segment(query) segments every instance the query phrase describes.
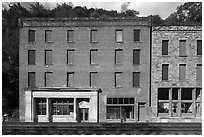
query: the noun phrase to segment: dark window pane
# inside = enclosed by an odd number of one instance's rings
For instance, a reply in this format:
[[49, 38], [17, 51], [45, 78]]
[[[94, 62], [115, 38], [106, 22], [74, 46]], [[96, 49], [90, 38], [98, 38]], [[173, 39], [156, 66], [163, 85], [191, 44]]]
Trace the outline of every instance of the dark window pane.
[[28, 35], [28, 42], [35, 42], [35, 30], [29, 30]]
[[107, 98], [107, 104], [112, 104], [112, 98]]
[[192, 113], [193, 105], [193, 103], [186, 103], [182, 102], [181, 105], [181, 113]]
[[129, 98], [124, 98], [124, 104], [129, 104], [129, 100], [128, 102]]
[[134, 41], [140, 41], [140, 30], [138, 29], [134, 29]]
[[162, 55], [168, 55], [168, 42], [170, 41], [166, 40], [162, 40]]
[[119, 98], [119, 104], [123, 104], [123, 98]]
[[180, 40], [179, 43], [179, 56], [186, 56], [186, 40]]
[[181, 91], [181, 100], [192, 100], [192, 89], [188, 88], [182, 88]]
[[196, 74], [197, 72], [196, 77], [197, 81], [202, 81], [202, 64], [197, 64], [196, 72], [197, 70]]
[[35, 99], [36, 101], [36, 115], [46, 115], [46, 99], [44, 98], [39, 98]]
[[28, 72], [28, 87], [35, 87], [35, 72]]
[[202, 40], [197, 40], [197, 55], [202, 55]]
[[29, 50], [28, 53], [28, 64], [35, 64], [35, 50]]
[[134, 98], [130, 98], [130, 104], [134, 104]]
[[118, 106], [107, 106], [106, 114], [106, 118], [109, 119], [120, 119], [120, 107]]
[[162, 67], [162, 80], [168, 80], [168, 64], [163, 64]]
[[140, 50], [133, 50], [133, 63], [134, 65], [139, 64], [140, 64]]
[[171, 89], [167, 88], [159, 88], [158, 91], [158, 100], [169, 100], [169, 90]]
[[178, 90], [180, 89], [177, 88], [173, 88], [172, 91], [172, 100], [178, 100]]
[[180, 64], [179, 67], [179, 80], [184, 81], [186, 78], [186, 64]]
[[117, 102], [118, 98], [113, 98], [113, 104], [118, 104], [118, 100]]
[[138, 72], [133, 72], [133, 87], [139, 87], [140, 85], [140, 73]]

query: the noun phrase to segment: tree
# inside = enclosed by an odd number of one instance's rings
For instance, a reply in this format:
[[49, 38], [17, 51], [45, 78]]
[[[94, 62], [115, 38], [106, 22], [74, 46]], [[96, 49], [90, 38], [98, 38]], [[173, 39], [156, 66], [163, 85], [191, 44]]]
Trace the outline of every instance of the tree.
[[158, 15], [149, 15], [148, 17], [151, 22], [151, 25], [154, 26], [161, 26], [165, 24], [164, 20]]
[[202, 25], [202, 2], [186, 2], [188, 3], [184, 3], [184, 4], [177, 7], [177, 11], [171, 14], [169, 17], [165, 19], [166, 25]]

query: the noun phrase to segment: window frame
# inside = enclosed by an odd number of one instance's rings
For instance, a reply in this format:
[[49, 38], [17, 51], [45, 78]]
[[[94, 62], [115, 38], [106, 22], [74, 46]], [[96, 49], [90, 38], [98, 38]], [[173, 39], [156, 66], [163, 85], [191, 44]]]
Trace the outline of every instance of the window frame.
[[[89, 75], [89, 86], [92, 87], [98, 87], [99, 82], [99, 78], [98, 74], [99, 76], [98, 72], [90, 72]], [[93, 82], [92, 84], [92, 77], [93, 79], [92, 74], [96, 75], [95, 78], [96, 76], [95, 84], [96, 84], [95, 86]]]
[[[202, 40], [197, 40], [197, 52], [196, 55], [198, 55], [198, 56], [202, 56]], [[198, 44], [199, 43], [201, 42], [201, 45]], [[199, 46], [200, 48], [198, 48]], [[200, 49], [201, 48], [201, 49]]]
[[[169, 81], [169, 64], [162, 64], [162, 81]], [[164, 75], [163, 67], [166, 66], [167, 68], [167, 74], [164, 74], [167, 76], [167, 80], [166, 78], [164, 79], [165, 76]]]
[[[115, 49], [115, 65], [122, 65], [123, 63], [123, 49]], [[116, 53], [121, 53], [118, 55], [121, 55], [121, 57], [119, 57], [120, 61], [118, 62], [117, 63], [118, 59], [118, 56], [117, 55], [119, 54]]]
[[[123, 72], [115, 72], [115, 88], [119, 88], [123, 87]], [[116, 84], [120, 82], [117, 82], [117, 74], [120, 74], [121, 76], [121, 85], [117, 85], [119, 84]]]
[[[67, 87], [74, 87], [74, 72], [67, 72]], [[71, 82], [72, 84], [70, 86], [70, 77], [68, 76], [73, 75], [72, 80], [71, 78], [72, 81]]]
[[[187, 57], [187, 40], [183, 39], [179, 40], [179, 57]], [[185, 53], [181, 52], [183, 51], [182, 45], [181, 47], [181, 42], [184, 42], [185, 40]], [[182, 50], [181, 51], [181, 49], [182, 49]], [[182, 53], [183, 53], [183, 54], [182, 55]]]
[[[162, 56], [168, 56], [169, 55], [169, 40], [162, 40]], [[167, 45], [165, 44], [167, 42]], [[168, 46], [166, 47], [166, 46]], [[167, 48], [167, 49], [166, 49]], [[166, 53], [167, 52], [167, 53]]]
[[[97, 43], [98, 42], [98, 30], [97, 29], [92, 29], [90, 30], [90, 43]], [[93, 35], [95, 34], [96, 35], [96, 40], [93, 39]], [[95, 32], [93, 33], [93, 32]], [[95, 33], [96, 33], [96, 34]]]
[[[98, 49], [90, 49], [90, 65], [98, 65]], [[92, 57], [92, 52], [94, 52], [95, 53], [95, 60], [94, 61], [92, 60], [94, 58]], [[95, 62], [94, 61], [95, 61]]]
[[[28, 50], [28, 65], [35, 65], [36, 63], [36, 50]], [[31, 57], [31, 56], [30, 52], [34, 52], [34, 58], [33, 56], [34, 60], [35, 61], [30, 61]], [[33, 62], [35, 63], [32, 63]]]
[[[36, 73], [34, 72], [28, 72], [28, 87], [32, 87], [30, 88], [35, 87], [36, 87]], [[35, 82], [32, 84], [34, 85], [30, 84], [31, 79], [30, 81], [30, 74], [34, 74], [34, 80], [31, 80]]]
[[[29, 29], [28, 32], [28, 43], [35, 43], [36, 41], [36, 30], [32, 29]], [[30, 32], [34, 31], [32, 32], [34, 32], [34, 41], [31, 41], [31, 36]]]
[[[116, 29], [115, 32], [115, 39], [116, 43], [123, 43], [123, 29]], [[118, 33], [116, 32], [122, 31], [121, 32], [121, 38], [122, 36], [121, 41], [119, 40], [118, 42]]]
[[[141, 50], [142, 49], [133, 49], [133, 61], [133, 65], [140, 65], [141, 64], [141, 60], [140, 57], [141, 53], [140, 54]], [[140, 58], [135, 60], [134, 56], [135, 58], [135, 56], [139, 57]], [[134, 53], [137, 52], [138, 52], [139, 55], [137, 56], [137, 54], [135, 55]]]
[[[186, 68], [187, 69], [186, 64], [179, 64], [179, 81], [185, 81], [186, 79], [186, 70], [187, 72]], [[184, 67], [185, 69], [185, 71], [181, 69], [184, 69], [181, 67]], [[184, 77], [183, 75], [184, 73]]]
[[[53, 54], [52, 50], [48, 49], [46, 49], [45, 52], [45, 65], [53, 65]], [[51, 59], [48, 60], [51, 60], [51, 62], [47, 62], [47, 52], [51, 52]]]
[[[133, 38], [134, 42], [141, 42], [141, 29], [134, 29], [133, 32]], [[137, 30], [139, 33], [139, 40], [136, 40], [135, 36], [136, 32]]]
[[[74, 43], [75, 41], [75, 30], [71, 29], [69, 30], [67, 30], [67, 42], [70, 43]], [[73, 34], [73, 40], [70, 39], [70, 34], [69, 36], [70, 33], [68, 32], [72, 32]]]
[[[140, 84], [141, 78], [141, 72], [133, 72], [132, 75], [132, 84], [133, 82], [132, 87], [134, 88], [138, 88], [142, 85]], [[138, 84], [135, 84], [134, 77], [135, 75], [133, 74], [138, 74], [139, 78], [139, 79], [135, 81], [138, 81]]]
[[[75, 51], [75, 49], [67, 49], [67, 65], [74, 65]], [[71, 52], [72, 56], [72, 61], [70, 63], [69, 56], [69, 52]]]
[[[51, 72], [45, 72], [44, 75], [44, 86], [47, 87], [52, 87], [53, 83], [53, 73]], [[51, 85], [47, 84], [47, 79], [46, 74], [51, 74]]]
[[[45, 42], [48, 43], [52, 43], [52, 30], [45, 30]], [[51, 33], [50, 34], [50, 39], [49, 41], [47, 32]]]

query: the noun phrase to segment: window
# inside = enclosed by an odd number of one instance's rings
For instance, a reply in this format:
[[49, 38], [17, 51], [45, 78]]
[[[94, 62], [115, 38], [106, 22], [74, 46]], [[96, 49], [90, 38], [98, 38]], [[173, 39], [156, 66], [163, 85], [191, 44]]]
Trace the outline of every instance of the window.
[[121, 49], [116, 49], [115, 52], [115, 64], [122, 64], [122, 62], [123, 50]]
[[140, 30], [138, 29], [134, 29], [134, 39], [135, 43], [136, 41], [140, 41]]
[[180, 40], [179, 43], [179, 56], [182, 56], [180, 57], [185, 56], [187, 55], [186, 52], [186, 40]]
[[116, 30], [116, 42], [122, 42], [123, 40], [123, 31], [121, 30]]
[[51, 65], [52, 63], [52, 50], [45, 50], [45, 64], [47, 65]]
[[51, 87], [52, 85], [52, 72], [45, 72], [45, 87]]
[[90, 42], [97, 42], [97, 30], [91, 30], [90, 33]]
[[90, 72], [90, 87], [97, 87], [98, 85], [98, 73], [96, 72]]
[[168, 55], [168, 42], [170, 41], [166, 40], [162, 40], [162, 55]]
[[122, 87], [122, 72], [115, 72], [115, 87]]
[[75, 50], [74, 49], [70, 49], [68, 50], [67, 51], [67, 64], [74, 64], [74, 54]]
[[52, 36], [51, 33], [52, 35], [52, 30], [45, 30], [45, 42], [52, 42]]
[[52, 115], [69, 115], [73, 114], [74, 99], [70, 98], [54, 98], [56, 99], [52, 99]]
[[202, 90], [201, 88], [197, 88], [196, 91], [196, 99], [195, 97], [196, 104], [195, 108], [196, 106], [195, 110], [196, 109], [195, 111], [197, 115], [201, 115], [202, 110], [201, 109], [201, 102], [202, 98], [201, 94]]
[[35, 42], [35, 30], [29, 30], [28, 33], [28, 42]]
[[90, 64], [97, 64], [97, 49], [91, 49], [90, 52]]
[[135, 49], [134, 51], [133, 49], [133, 64], [136, 65], [140, 64], [140, 50], [139, 49]]
[[179, 64], [179, 80], [181, 81], [185, 81], [186, 77], [186, 64]]
[[197, 64], [196, 73], [196, 77], [197, 81], [202, 81], [202, 64]]
[[106, 118], [109, 119], [116, 119], [120, 120], [123, 119], [124, 121], [128, 119], [134, 119], [134, 98], [107, 98], [107, 103]]
[[37, 98], [35, 99], [36, 101], [36, 115], [46, 115], [46, 98]]
[[68, 30], [67, 33], [67, 42], [74, 42], [74, 30]]
[[169, 90], [171, 89], [165, 88], [159, 88], [158, 91], [158, 113], [169, 113]]
[[178, 116], [179, 109], [178, 104], [179, 100], [178, 102], [178, 92], [179, 88], [172, 88], [172, 102], [171, 107], [172, 105], [171, 109], [173, 110], [171, 110], [173, 114], [173, 118], [175, 115], [175, 117]]
[[74, 72], [68, 72], [67, 75], [67, 87], [73, 87], [74, 85]]
[[35, 63], [35, 50], [28, 50], [28, 64], [30, 65], [34, 65]]
[[35, 72], [28, 72], [28, 87], [35, 87]]
[[167, 64], [162, 64], [162, 80], [168, 80], [168, 69], [169, 65]]
[[197, 55], [202, 55], [202, 40], [197, 40]]
[[140, 72], [133, 72], [133, 87], [139, 87], [140, 85]]
[[181, 91], [181, 113], [192, 113], [193, 112], [193, 108], [192, 93], [192, 89], [188, 88], [182, 88]]

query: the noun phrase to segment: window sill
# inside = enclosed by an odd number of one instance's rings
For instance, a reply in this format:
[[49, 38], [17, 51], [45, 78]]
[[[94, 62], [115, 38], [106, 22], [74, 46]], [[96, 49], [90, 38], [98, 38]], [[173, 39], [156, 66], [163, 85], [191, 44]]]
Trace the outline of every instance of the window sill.
[[170, 80], [163, 80], [160, 82], [170, 82]]
[[36, 44], [36, 41], [32, 42], [28, 42], [28, 44]]
[[115, 86], [115, 88], [124, 88], [121, 86]]
[[116, 41], [116, 43], [125, 43], [122, 41]]
[[135, 43], [143, 43], [140, 41], [132, 41]]
[[170, 55], [162, 55], [162, 57], [170, 57]]
[[98, 43], [98, 41], [90, 41], [90, 43]]
[[67, 64], [67, 66], [75, 66], [75, 64]]
[[46, 67], [52, 66], [54, 64], [45, 64]]
[[183, 56], [179, 55], [179, 57], [187, 57], [187, 55], [181, 55]]
[[98, 64], [90, 64], [90, 66], [98, 66]]
[[75, 41], [67, 41], [67, 43], [75, 43]]
[[45, 41], [45, 43], [47, 43], [50, 44], [48, 43], [52, 44], [54, 42], [50, 41]]
[[136, 87], [133, 86], [132, 88], [141, 88], [141, 86], [136, 86], [138, 87], [134, 86]]

